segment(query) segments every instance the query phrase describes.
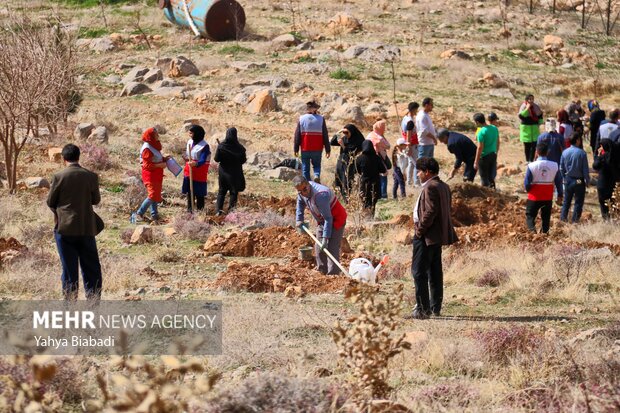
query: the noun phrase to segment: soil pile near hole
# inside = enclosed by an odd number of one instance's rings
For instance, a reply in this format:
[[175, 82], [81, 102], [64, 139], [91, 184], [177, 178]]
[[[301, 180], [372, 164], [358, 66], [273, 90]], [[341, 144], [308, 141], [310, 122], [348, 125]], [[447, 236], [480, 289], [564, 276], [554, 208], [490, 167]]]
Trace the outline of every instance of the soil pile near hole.
[[25, 246], [20, 243], [16, 239], [11, 237], [6, 239], [4, 238], [0, 238], [0, 265], [8, 263], [12, 261], [16, 258], [20, 256], [28, 250], [26, 246]]
[[293, 227], [269, 227], [250, 231], [238, 232], [234, 232], [227, 235], [214, 235], [209, 238], [204, 245], [203, 249], [209, 254], [221, 254], [225, 256], [248, 257], [286, 257], [297, 256], [299, 248], [303, 246], [311, 246], [312, 242], [307, 235], [298, 234]]
[[278, 292], [283, 293], [288, 296], [299, 296], [310, 293], [314, 294], [342, 292], [349, 286], [357, 282], [346, 276], [326, 276], [312, 269], [313, 264], [308, 262], [294, 259], [287, 265], [276, 264], [264, 265], [253, 265], [249, 263], [230, 262], [226, 270], [218, 275], [218, 277], [211, 286], [217, 289], [234, 292], [242, 291], [255, 293]]
[[[525, 241], [536, 242], [549, 238], [556, 239], [564, 237], [564, 230], [552, 220], [550, 236], [530, 232], [527, 228], [525, 221], [525, 201], [515, 196], [509, 195], [476, 185], [468, 183], [460, 183], [452, 187], [452, 218], [460, 240], [459, 244], [476, 247], [498, 242], [513, 243]], [[540, 219], [538, 223], [540, 228]]]
[[241, 193], [239, 200], [239, 206], [252, 210], [259, 211], [272, 210], [282, 215], [295, 215], [296, 199], [291, 197], [278, 198], [273, 196], [266, 197], [253, 194], [249, 194]]

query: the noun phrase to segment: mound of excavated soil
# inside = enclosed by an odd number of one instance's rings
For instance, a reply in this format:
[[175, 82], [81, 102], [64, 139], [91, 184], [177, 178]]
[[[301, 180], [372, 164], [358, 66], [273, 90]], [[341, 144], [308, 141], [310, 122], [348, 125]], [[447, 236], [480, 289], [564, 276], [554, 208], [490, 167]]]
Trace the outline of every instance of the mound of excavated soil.
[[248, 257], [284, 257], [297, 256], [299, 247], [312, 245], [312, 242], [307, 235], [298, 234], [293, 227], [269, 227], [250, 231], [238, 232], [234, 232], [227, 235], [214, 235], [209, 238], [204, 245], [203, 249], [210, 254], [221, 254], [225, 256]]
[[[294, 257], [298, 255], [298, 248], [305, 246], [312, 246], [313, 242], [308, 235], [304, 235], [297, 233], [296, 228], [290, 227], [274, 227], [262, 228], [250, 231], [237, 232], [233, 232], [227, 235], [213, 235], [205, 243], [203, 248], [207, 254], [221, 254], [225, 256], [238, 257]], [[343, 253], [350, 253], [352, 251], [346, 239], [342, 239], [341, 249]]]
[[272, 196], [267, 197], [253, 194], [241, 193], [239, 201], [239, 206], [251, 210], [259, 211], [272, 210], [283, 215], [295, 215], [296, 199], [291, 197], [279, 198]]
[[217, 278], [210, 287], [222, 290], [236, 292], [244, 291], [256, 293], [279, 292], [294, 296], [298, 296], [310, 293], [318, 294], [323, 293], [334, 293], [344, 291], [347, 287], [357, 282], [346, 276], [327, 276], [307, 267], [312, 263], [294, 259], [287, 265], [276, 264], [264, 265], [253, 265], [249, 263], [230, 262], [226, 270], [219, 274]]

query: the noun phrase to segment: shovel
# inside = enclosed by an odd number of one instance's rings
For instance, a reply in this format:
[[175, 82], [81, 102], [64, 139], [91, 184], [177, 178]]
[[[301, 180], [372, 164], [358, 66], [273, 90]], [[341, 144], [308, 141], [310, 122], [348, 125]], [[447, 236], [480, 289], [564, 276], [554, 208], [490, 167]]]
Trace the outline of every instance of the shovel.
[[[337, 265], [340, 270], [346, 275], [350, 277], [350, 275], [346, 269], [339, 263], [329, 251], [328, 252], [327, 248], [321, 250], [331, 259], [333, 263]], [[302, 227], [304, 231], [308, 234], [315, 243], [320, 246], [322, 245], [321, 243], [311, 232], [304, 224]]]

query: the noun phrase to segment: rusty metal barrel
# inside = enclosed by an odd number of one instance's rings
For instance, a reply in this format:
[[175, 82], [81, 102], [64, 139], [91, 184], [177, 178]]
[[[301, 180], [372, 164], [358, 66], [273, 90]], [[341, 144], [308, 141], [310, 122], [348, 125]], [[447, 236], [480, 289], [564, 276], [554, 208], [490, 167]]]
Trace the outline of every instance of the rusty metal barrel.
[[216, 41], [238, 39], [242, 33], [245, 26], [246, 16], [243, 8], [236, 0], [159, 0], [159, 6], [164, 12], [164, 14], [169, 21], [177, 25], [191, 28], [196, 34]]

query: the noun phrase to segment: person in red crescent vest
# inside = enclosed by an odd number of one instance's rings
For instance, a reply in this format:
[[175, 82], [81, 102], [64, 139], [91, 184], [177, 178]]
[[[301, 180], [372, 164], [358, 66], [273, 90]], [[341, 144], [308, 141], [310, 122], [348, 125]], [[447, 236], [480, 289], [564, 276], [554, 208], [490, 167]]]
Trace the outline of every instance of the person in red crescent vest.
[[299, 232], [303, 232], [303, 227], [307, 225], [304, 221], [304, 210], [308, 209], [317, 222], [316, 238], [321, 241], [321, 245], [315, 246], [317, 268], [321, 273], [332, 275], [340, 273], [338, 266], [327, 257], [324, 250], [328, 250], [336, 260], [339, 260], [341, 243], [343, 238], [347, 215], [346, 211], [337, 198], [334, 192], [326, 186], [308, 180], [302, 176], [297, 176], [292, 180], [298, 194], [296, 209], [296, 226]]

